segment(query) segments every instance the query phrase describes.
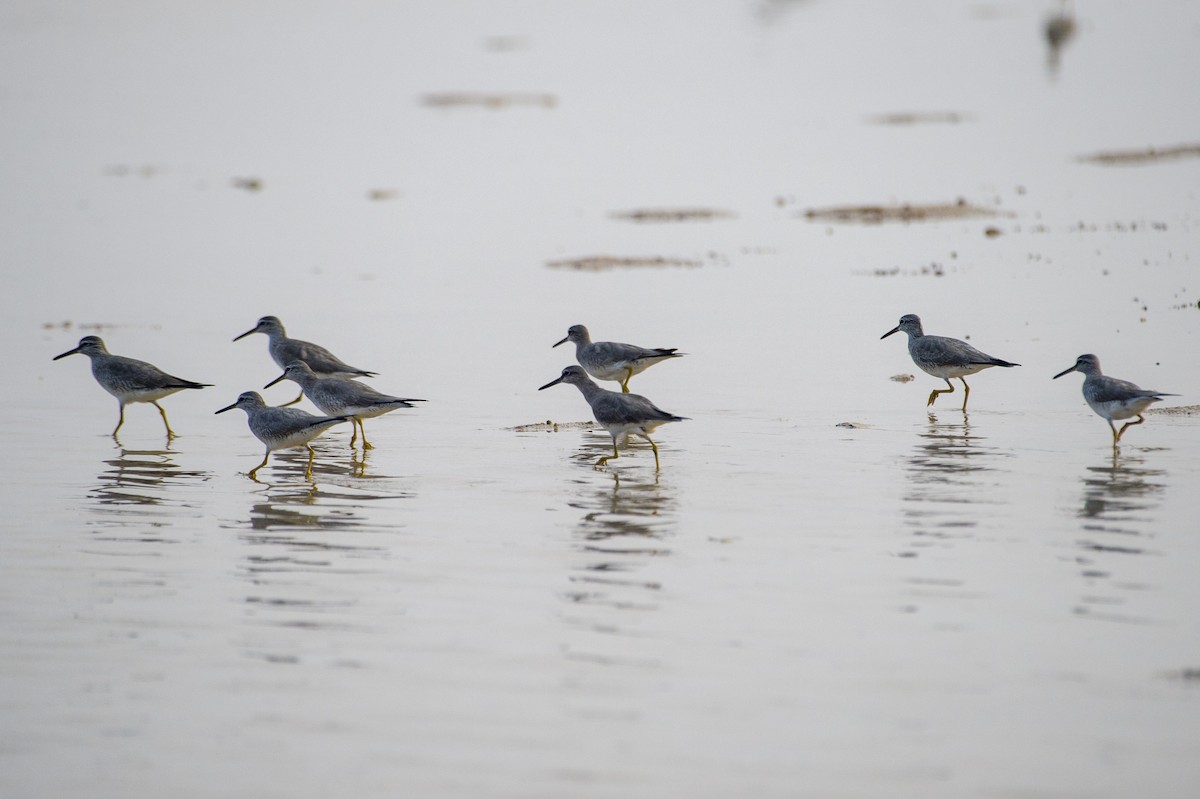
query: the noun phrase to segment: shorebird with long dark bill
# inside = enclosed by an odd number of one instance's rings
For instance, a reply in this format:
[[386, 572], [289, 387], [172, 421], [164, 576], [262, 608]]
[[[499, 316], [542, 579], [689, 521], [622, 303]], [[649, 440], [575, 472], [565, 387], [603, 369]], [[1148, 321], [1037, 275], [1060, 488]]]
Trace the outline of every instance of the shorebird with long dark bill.
[[124, 405], [131, 403], [149, 403], [157, 408], [163, 420], [168, 440], [177, 437], [170, 426], [165, 411], [157, 401], [184, 389], [201, 389], [211, 385], [175, 377], [147, 362], [131, 358], [110, 354], [101, 338], [89, 335], [82, 338], [74, 349], [55, 356], [53, 361], [75, 354], [84, 354], [90, 359], [93, 376], [102, 388], [119, 401], [119, 417], [117, 427], [111, 432], [114, 439], [124, 423]]
[[569, 341], [576, 344], [576, 360], [590, 376], [598, 380], [621, 382], [622, 392], [629, 393], [628, 383], [633, 376], [662, 361], [683, 356], [676, 348], [646, 348], [635, 345], [613, 342], [592, 342], [587, 328], [583, 325], [572, 325], [566, 336], [552, 346], [556, 347]]
[[950, 378], [959, 378], [964, 387], [964, 398], [962, 410], [966, 411], [970, 390], [964, 378], [990, 367], [1012, 367], [1021, 365], [987, 355], [966, 342], [952, 338], [924, 334], [919, 316], [912, 314], [907, 314], [901, 317], [897, 326], [881, 336], [881, 340], [897, 332], [905, 332], [908, 336], [908, 349], [913, 362], [926, 373], [944, 380], [950, 388], [943, 390], [932, 390], [926, 406], [933, 406], [939, 394], [955, 392]]
[[350, 416], [355, 429], [349, 445], [353, 446], [361, 430], [364, 450], [375, 448], [366, 439], [363, 419], [377, 417], [397, 409], [417, 407], [411, 403], [426, 401], [421, 399], [398, 397], [384, 394], [366, 385], [347, 378], [317, 376], [306, 363], [296, 360], [286, 365], [284, 373], [263, 388], [268, 388], [285, 379], [291, 380], [300, 386], [304, 395], [328, 416]]
[[[1153, 403], [1161, 400], [1165, 397], [1177, 395], [1159, 391], [1146, 390], [1128, 381], [1107, 376], [1102, 374], [1098, 358], [1093, 354], [1079, 355], [1073, 366], [1055, 375], [1053, 380], [1073, 372], [1081, 372], [1085, 377], [1082, 386], [1083, 397], [1092, 410], [1108, 422], [1113, 433], [1113, 447], [1116, 448], [1121, 437], [1128, 428], [1144, 422], [1143, 412]], [[1127, 422], [1119, 430], [1114, 424], [1114, 420], [1121, 420], [1136, 417], [1136, 421]]]
[[655, 457], [656, 471], [660, 468], [658, 447], [648, 434], [663, 424], [688, 419], [662, 410], [641, 395], [611, 391], [599, 387], [589, 378], [584, 369], [578, 366], [569, 366], [564, 369], [560, 377], [540, 387], [539, 391], [561, 383], [574, 385], [579, 389], [590, 406], [595, 420], [612, 435], [614, 451], [612, 455], [601, 457], [595, 465], [600, 466], [620, 456], [617, 447], [619, 441], [635, 433], [646, 439], [651, 445]]
[[[255, 333], [262, 333], [268, 336], [268, 350], [271, 357], [282, 370], [288, 363], [298, 360], [304, 362], [319, 376], [333, 376], [354, 378], [361, 377], [373, 377], [376, 373], [358, 368], [345, 363], [322, 346], [305, 341], [288, 337], [280, 320], [274, 316], [265, 316], [259, 319], [255, 327], [235, 337], [234, 342]], [[299, 402], [304, 396], [302, 391], [297, 398], [283, 405], [287, 406]]]
[[267, 464], [271, 452], [281, 449], [307, 447], [309, 454], [305, 477], [310, 479], [316, 452], [309, 443], [334, 425], [351, 420], [350, 416], [318, 417], [299, 409], [268, 406], [257, 392], [241, 393], [235, 402], [215, 412], [219, 414], [239, 407], [246, 412], [249, 429], [267, 448], [263, 461], [247, 473], [251, 479], [256, 479], [257, 472]]

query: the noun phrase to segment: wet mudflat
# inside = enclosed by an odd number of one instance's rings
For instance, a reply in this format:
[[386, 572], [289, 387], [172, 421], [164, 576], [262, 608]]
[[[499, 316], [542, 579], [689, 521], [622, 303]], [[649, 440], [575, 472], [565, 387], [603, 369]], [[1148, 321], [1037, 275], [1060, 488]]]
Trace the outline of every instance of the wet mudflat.
[[[1049, 378], [1094, 351], [1109, 374], [1179, 395], [1162, 406], [1200, 402], [1197, 160], [1185, 156], [1083, 162], [1080, 154], [1160, 152], [1195, 139], [1198, 11], [1189, 3], [1091, 5], [1050, 44], [1043, 26], [1057, 7], [795, 3], [645, 5], [330, 6], [229, 11], [229, 20], [186, 9], [7, 7], [0, 52], [26, 79], [1, 96], [3, 171], [7, 412], [0, 417], [6, 530], [0, 537], [0, 792], [7, 796], [988, 796], [1191, 797], [1200, 783], [1198, 416], [1185, 411], [1149, 413], [1113, 453], [1108, 425], [1084, 405], [1078, 375]], [[303, 450], [276, 453], [254, 482], [244, 474], [263, 457], [241, 414], [213, 414], [249, 389], [278, 404], [294, 397], [259, 336], [231, 341], [266, 313], [376, 376], [376, 389], [429, 402], [366, 421], [375, 450], [351, 449], [348, 424], [319, 438], [312, 480]], [[537, 392], [572, 360], [556, 343], [576, 323], [596, 337], [687, 352], [632, 378], [631, 389], [689, 420], [660, 429], [661, 472], [644, 442], [597, 470], [611, 443], [573, 387]], [[50, 362], [84, 335], [213, 387], [163, 399], [178, 438], [168, 443], [153, 407], [133, 404], [115, 442], [116, 408], [79, 357]], [[879, 340], [904, 315], [1022, 366], [975, 374], [967, 413], [959, 390], [924, 405], [939, 381], [914, 368], [900, 336]], [[808, 209], [950, 209], [988, 213], [806, 217]]]

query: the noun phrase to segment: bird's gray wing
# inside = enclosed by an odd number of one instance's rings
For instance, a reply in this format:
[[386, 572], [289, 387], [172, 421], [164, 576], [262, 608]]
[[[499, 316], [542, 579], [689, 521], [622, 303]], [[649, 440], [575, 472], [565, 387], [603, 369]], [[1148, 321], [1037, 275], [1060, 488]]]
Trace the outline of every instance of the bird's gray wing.
[[673, 421], [681, 418], [660, 409], [649, 400], [641, 395], [606, 392], [596, 398], [592, 406], [594, 414], [600, 423], [627, 424], [634, 424], [650, 421]]
[[926, 335], [918, 339], [914, 351], [923, 360], [943, 366], [967, 366], [975, 364], [989, 364], [998, 360], [961, 340], [946, 337]]
[[1143, 389], [1131, 382], [1107, 376], [1101, 375], [1094, 380], [1089, 388], [1090, 399], [1099, 402], [1108, 402], [1150, 397], [1171, 396], [1160, 392]]
[[204, 385], [192, 381], [176, 377], [147, 362], [122, 356], [113, 356], [97, 370], [102, 374], [115, 386], [125, 389], [150, 388], [198, 388]]
[[645, 348], [636, 345], [614, 342], [598, 342], [593, 345], [593, 351], [597, 357], [607, 362], [633, 362], [653, 358], [669, 357], [675, 350]]

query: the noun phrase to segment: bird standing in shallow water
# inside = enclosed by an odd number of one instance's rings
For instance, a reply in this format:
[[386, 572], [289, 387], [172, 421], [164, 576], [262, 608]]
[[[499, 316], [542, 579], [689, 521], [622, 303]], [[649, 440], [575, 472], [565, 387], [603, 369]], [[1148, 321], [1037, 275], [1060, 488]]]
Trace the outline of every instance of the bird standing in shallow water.
[[609, 432], [613, 439], [614, 451], [612, 455], [602, 457], [594, 464], [600, 467], [610, 460], [619, 457], [617, 446], [619, 440], [634, 432], [650, 442], [655, 458], [656, 470], [660, 468], [658, 448], [648, 435], [663, 424], [688, 419], [662, 410], [641, 395], [611, 391], [598, 387], [578, 365], [564, 368], [560, 377], [540, 387], [540, 391], [560, 383], [572, 384], [577, 386], [590, 406], [597, 422]]
[[[1122, 435], [1128, 427], [1144, 423], [1143, 411], [1150, 405], [1166, 397], [1178, 395], [1157, 391], [1145, 390], [1130, 382], [1106, 376], [1102, 374], [1097, 356], [1090, 354], [1079, 355], [1073, 366], [1055, 375], [1053, 380], [1075, 371], [1086, 375], [1081, 389], [1085, 400], [1094, 412], [1108, 421], [1113, 434], [1113, 445], [1115, 450]], [[1118, 430], [1112, 421], [1136, 416], [1137, 420], [1125, 424]]]
[[169, 375], [150, 363], [109, 353], [102, 339], [96, 336], [84, 336], [75, 348], [55, 356], [53, 361], [75, 354], [83, 354], [89, 357], [93, 375], [102, 388], [119, 400], [119, 421], [112, 434], [115, 439], [124, 421], [124, 408], [126, 404], [142, 402], [152, 404], [160, 411], [169, 440], [177, 436], [170, 427], [165, 411], [157, 400], [185, 389], [198, 389], [211, 386]]
[[[265, 333], [268, 337], [268, 350], [271, 357], [281, 369], [286, 367], [288, 363], [298, 360], [304, 362], [319, 376], [358, 377], [372, 377], [375, 373], [357, 368], [346, 364], [325, 348], [312, 343], [287, 337], [285, 330], [280, 320], [274, 316], [265, 316], [259, 319], [255, 327], [235, 337], [234, 342], [254, 333]], [[304, 396], [302, 391], [297, 398], [283, 405], [287, 406], [299, 402]]]
[[281, 449], [307, 447], [309, 455], [305, 478], [311, 477], [315, 452], [309, 442], [320, 435], [334, 425], [350, 420], [350, 416], [318, 417], [299, 409], [267, 406], [262, 397], [256, 392], [243, 392], [234, 403], [215, 412], [219, 414], [239, 407], [247, 413], [249, 430], [267, 447], [263, 461], [247, 474], [254, 480], [258, 471], [268, 463], [270, 452]]
[[620, 382], [624, 393], [629, 393], [628, 383], [632, 376], [663, 360], [684, 356], [674, 348], [644, 348], [639, 346], [614, 342], [592, 342], [587, 328], [582, 325], [573, 325], [568, 330], [568, 335], [552, 346], [558, 346], [569, 341], [576, 344], [576, 359], [588, 374], [599, 380]]
[[411, 403], [426, 401], [421, 399], [395, 397], [381, 393], [370, 387], [346, 378], [317, 376], [305, 362], [297, 360], [287, 364], [282, 375], [263, 387], [268, 388], [285, 379], [289, 379], [301, 386], [302, 392], [307, 397], [325, 413], [331, 416], [350, 415], [354, 429], [350, 444], [353, 446], [361, 429], [364, 449], [374, 449], [366, 438], [362, 420], [379, 416], [396, 409], [416, 407]]
[[926, 405], [931, 407], [939, 394], [955, 392], [949, 378], [959, 378], [964, 386], [964, 401], [961, 409], [965, 412], [970, 389], [963, 377], [993, 366], [1012, 367], [1021, 365], [995, 358], [958, 339], [924, 334], [920, 318], [912, 313], [901, 317], [898, 325], [883, 335], [881, 339], [901, 331], [907, 333], [909, 354], [916, 365], [928, 374], [945, 380], [949, 388], [945, 390], [932, 390]]

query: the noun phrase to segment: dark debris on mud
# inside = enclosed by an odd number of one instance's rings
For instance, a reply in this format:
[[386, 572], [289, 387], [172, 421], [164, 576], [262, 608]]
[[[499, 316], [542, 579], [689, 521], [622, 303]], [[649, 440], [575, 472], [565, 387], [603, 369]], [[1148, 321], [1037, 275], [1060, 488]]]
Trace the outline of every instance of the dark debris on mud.
[[1088, 155], [1080, 156], [1077, 160], [1082, 162], [1113, 166], [1132, 166], [1149, 164], [1171, 160], [1200, 157], [1200, 144], [1185, 144], [1160, 148], [1153, 147], [1137, 150], [1124, 150], [1104, 151]]
[[1177, 416], [1195, 416], [1200, 415], [1200, 405], [1191, 405], [1187, 406], [1179, 406], [1152, 408], [1148, 409], [1143, 412], [1148, 415]]
[[962, 198], [951, 203], [833, 206], [822, 208], [811, 208], [801, 212], [804, 218], [813, 221], [838, 222], [862, 224], [880, 224], [888, 222], [899, 222], [903, 223], [1003, 216], [1014, 216], [1011, 212], [973, 204]]
[[590, 421], [574, 422], [555, 422], [551, 420], [547, 420], [542, 422], [520, 425], [509, 429], [514, 432], [558, 432], [561, 430], [592, 429], [596, 428], [596, 424]]
[[734, 219], [737, 215], [730, 211], [722, 209], [700, 208], [662, 208], [658, 209], [637, 209], [625, 211], [615, 211], [610, 213], [610, 218], [638, 223], [707, 222], [722, 219]]
[[676, 267], [695, 268], [704, 265], [701, 261], [689, 259], [657, 256], [641, 257], [588, 256], [579, 258], [548, 261], [547, 266], [557, 269], [568, 269], [578, 271], [600, 272], [623, 268], [653, 268]]

